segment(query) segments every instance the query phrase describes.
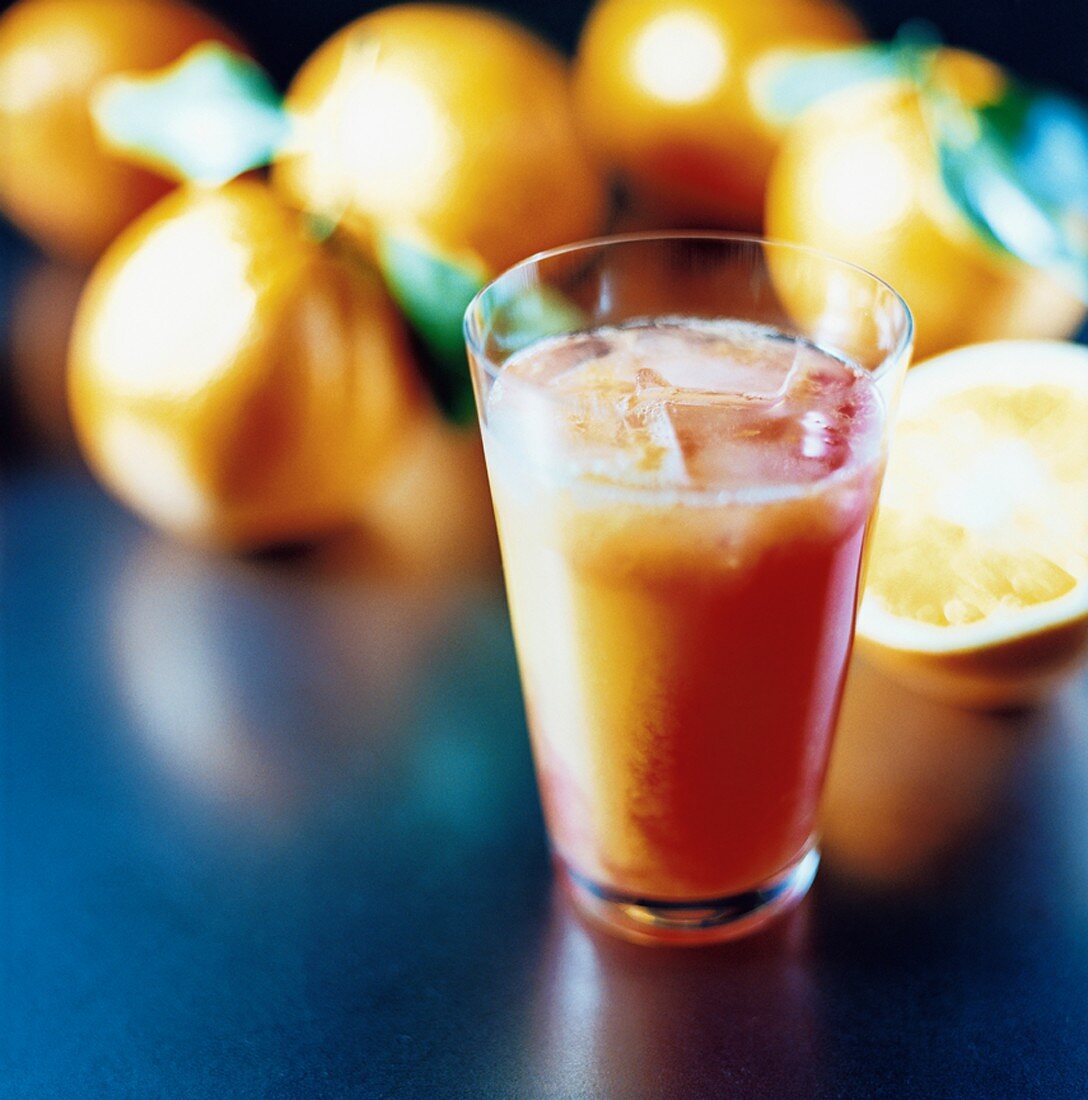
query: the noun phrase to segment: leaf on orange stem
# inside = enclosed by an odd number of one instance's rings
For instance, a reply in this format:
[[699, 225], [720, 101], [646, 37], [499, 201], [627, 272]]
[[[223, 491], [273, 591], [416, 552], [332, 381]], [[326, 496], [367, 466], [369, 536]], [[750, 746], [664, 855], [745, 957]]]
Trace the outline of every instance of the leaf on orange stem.
[[288, 138], [289, 121], [278, 95], [265, 72], [251, 59], [216, 43], [202, 43], [189, 51], [174, 64], [151, 75], [120, 74], [104, 81], [93, 96], [92, 113], [102, 140], [124, 156], [175, 179], [217, 186], [253, 168], [269, 163]]
[[377, 253], [378, 263], [390, 291], [402, 310], [427, 353], [425, 365], [427, 379], [436, 398], [446, 414], [455, 421], [466, 422], [474, 417], [474, 406], [463, 335], [463, 319], [467, 306], [487, 279], [483, 265], [468, 259], [456, 260], [441, 255], [415, 240], [395, 233], [384, 233], [379, 237]]
[[1050, 270], [1088, 302], [1088, 109], [1074, 100], [1048, 91], [1037, 92], [1011, 82], [1000, 99], [973, 111], [939, 98], [933, 106], [943, 181], [948, 192], [969, 221], [986, 238], [1027, 263]]

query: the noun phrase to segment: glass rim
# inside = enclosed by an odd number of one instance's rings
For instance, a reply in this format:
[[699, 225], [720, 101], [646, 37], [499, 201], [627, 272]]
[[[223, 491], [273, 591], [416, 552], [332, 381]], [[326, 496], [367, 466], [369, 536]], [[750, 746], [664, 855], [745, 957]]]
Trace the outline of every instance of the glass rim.
[[537, 251], [505, 269], [485, 283], [475, 294], [467, 306], [463, 317], [462, 328], [465, 341], [484, 372], [497, 379], [503, 369], [487, 355], [473, 318], [481, 301], [499, 283], [518, 272], [571, 253], [588, 251], [614, 245], [691, 240], [704, 240], [764, 246], [769, 245], [775, 249], [809, 256], [858, 273], [886, 291], [899, 306], [905, 319], [903, 330], [894, 347], [882, 355], [880, 363], [875, 369], [865, 372], [875, 381], [879, 381], [910, 349], [913, 341], [915, 324], [912, 311], [903, 296], [888, 282], [862, 266], [815, 247], [756, 234], [707, 229], [703, 230], [652, 230], [599, 236]]

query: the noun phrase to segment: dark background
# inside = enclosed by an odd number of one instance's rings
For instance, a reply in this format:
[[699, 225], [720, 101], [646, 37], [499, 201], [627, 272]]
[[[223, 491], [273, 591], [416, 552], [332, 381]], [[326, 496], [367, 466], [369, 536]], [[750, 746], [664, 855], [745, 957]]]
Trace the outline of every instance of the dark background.
[[[917, 17], [931, 21], [950, 44], [975, 50], [1002, 62], [1027, 79], [1064, 87], [1088, 96], [1088, 4], [1083, 0], [857, 0], [849, 4], [875, 38], [890, 38], [903, 22]], [[361, 13], [383, 5], [352, 0], [323, 0], [309, 3], [298, 0], [220, 0], [204, 4], [239, 29], [280, 83], [285, 83], [303, 60], [325, 37]], [[505, 3], [485, 5], [508, 12], [571, 52], [590, 5], [587, 0], [509, 0]], [[774, 0], [747, 0], [756, 5]]]
[[[1010, 67], [1024, 77], [1088, 95], [1088, 4], [1083, 0], [855, 0], [847, 4], [859, 15], [874, 38], [888, 38], [907, 20], [918, 18], [932, 22], [950, 44], [978, 51]], [[217, 14], [239, 30], [280, 84], [284, 86], [304, 59], [326, 37], [352, 19], [383, 4], [343, 0], [202, 0], [199, 5]], [[508, 0], [484, 5], [511, 14], [568, 51], [572, 52], [591, 0]], [[0, 0], [0, 11], [12, 5], [6, 0]], [[752, 4], [770, 3], [774, 0], [747, 0]]]

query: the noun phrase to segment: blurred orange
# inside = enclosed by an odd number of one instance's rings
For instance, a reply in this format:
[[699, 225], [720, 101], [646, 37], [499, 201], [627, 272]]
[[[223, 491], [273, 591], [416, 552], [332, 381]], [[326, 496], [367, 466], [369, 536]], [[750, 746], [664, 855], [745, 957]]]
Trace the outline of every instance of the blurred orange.
[[[786, 137], [772, 171], [767, 198], [766, 229], [770, 236], [818, 247], [867, 268], [890, 283], [905, 297], [916, 319], [916, 355], [921, 358], [962, 344], [1011, 336], [1062, 336], [1070, 332], [1084, 315], [1084, 306], [1048, 276], [985, 242], [954, 205], [944, 188], [922, 93], [913, 82], [892, 79], [851, 87], [818, 102], [801, 116]], [[1000, 69], [980, 57], [956, 51], [943, 51], [931, 77], [937, 88], [970, 107], [998, 98], [1006, 80]]]
[[846, 9], [831, 0], [600, 0], [591, 12], [579, 46], [575, 86], [580, 121], [604, 163], [618, 170], [661, 222], [691, 221], [742, 228], [760, 227], [766, 179], [784, 125], [759, 104], [760, 83], [782, 61], [799, 53], [861, 43], [863, 30]]
[[70, 353], [70, 400], [77, 432], [91, 465], [113, 491], [144, 517], [179, 534], [239, 549], [303, 540], [349, 522], [369, 488], [398, 449], [418, 408], [418, 383], [401, 321], [375, 272], [307, 236], [301, 219], [262, 184], [241, 180], [215, 192], [184, 188], [160, 202], [119, 237], [94, 271], [80, 305]]
[[450, 424], [433, 407], [411, 430], [396, 466], [374, 489], [361, 514], [364, 532], [374, 552], [394, 571], [422, 578], [498, 575], [499, 549], [479, 430]]
[[86, 281], [86, 271], [50, 260], [43, 260], [31, 269], [17, 288], [11, 302], [10, 333], [10, 351], [13, 395], [18, 411], [37, 442], [54, 451], [63, 453], [74, 450], [75, 442], [68, 408], [66, 375], [68, 343], [79, 299]]
[[414, 4], [388, 8], [363, 17], [334, 35], [305, 63], [288, 92], [286, 104], [299, 125], [295, 149], [277, 165], [273, 180], [298, 207], [334, 218], [369, 249], [378, 231], [391, 230], [424, 237], [436, 251], [498, 271], [539, 249], [590, 236], [600, 230], [606, 215], [606, 193], [576, 136], [566, 64], [559, 54], [527, 31], [498, 16], [469, 8]]
[[52, 253], [81, 262], [92, 261], [126, 224], [165, 193], [173, 185], [146, 170], [118, 161], [99, 144], [89, 113], [89, 98], [100, 79], [116, 72], [152, 70], [170, 63], [196, 43], [213, 38], [240, 49], [237, 39], [216, 20], [178, 0], [20, 0], [0, 18], [0, 208], [35, 241]]

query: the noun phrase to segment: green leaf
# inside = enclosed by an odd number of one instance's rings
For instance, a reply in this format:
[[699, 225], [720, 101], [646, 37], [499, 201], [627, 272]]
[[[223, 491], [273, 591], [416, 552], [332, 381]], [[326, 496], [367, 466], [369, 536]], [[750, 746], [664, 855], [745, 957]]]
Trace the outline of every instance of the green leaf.
[[482, 266], [456, 262], [441, 256], [412, 240], [393, 234], [383, 234], [378, 241], [378, 263], [390, 292], [401, 308], [426, 352], [425, 363], [429, 383], [443, 410], [455, 421], [468, 421], [475, 415], [463, 333], [463, 319], [467, 306], [487, 279]]
[[764, 79], [756, 83], [755, 98], [760, 108], [767, 116], [781, 124], [787, 124], [820, 99], [843, 89], [875, 81], [899, 77], [920, 83], [928, 79], [928, 70], [941, 40], [934, 27], [924, 20], [911, 20], [902, 26], [893, 41], [819, 52], [801, 51], [785, 54]]
[[101, 135], [111, 147], [167, 175], [209, 185], [219, 185], [251, 169], [269, 163], [288, 137], [289, 123], [280, 98], [264, 71], [254, 61], [218, 43], [203, 43], [190, 50], [171, 67], [150, 75], [120, 75], [107, 79], [97, 89], [92, 102], [92, 114]]
[[781, 123], [789, 122], [824, 96], [848, 87], [896, 75], [900, 70], [893, 46], [884, 43], [817, 53], [800, 53], [782, 61], [758, 87], [756, 97], [761, 110], [771, 118]]
[[561, 292], [553, 287], [543, 285], [529, 288], [515, 287], [505, 302], [501, 297], [499, 287], [495, 288], [496, 296], [488, 311], [491, 316], [492, 337], [504, 352], [511, 354], [547, 337], [578, 331], [587, 327], [587, 318], [583, 311]]
[[930, 103], [943, 182], [951, 198], [979, 233], [992, 244], [1034, 266], [1048, 269], [1088, 302], [1088, 109], [1068, 98], [1011, 83], [1001, 99], [976, 111], [939, 97]]
[[1067, 205], [1088, 214], [1088, 107], [1068, 97], [1044, 92], [1037, 95], [1027, 102], [1019, 126], [1018, 159], [1023, 176], [1032, 189], [1048, 202]]

